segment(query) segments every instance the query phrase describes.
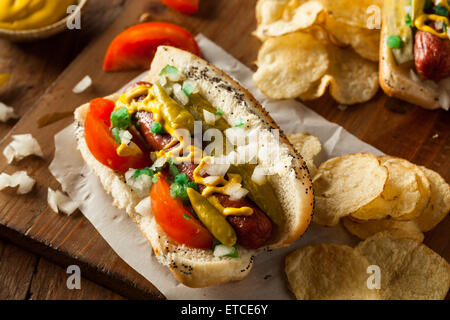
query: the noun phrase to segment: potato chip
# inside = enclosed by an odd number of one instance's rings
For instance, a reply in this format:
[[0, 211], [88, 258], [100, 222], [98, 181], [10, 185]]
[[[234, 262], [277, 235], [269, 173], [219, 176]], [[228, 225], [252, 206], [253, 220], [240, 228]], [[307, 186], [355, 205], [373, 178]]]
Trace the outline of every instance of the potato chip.
[[399, 238], [386, 232], [380, 232], [360, 243], [356, 248], [369, 260], [370, 264], [379, 266], [381, 271], [381, 295], [383, 299], [394, 300], [410, 300], [423, 299], [431, 300], [444, 299], [448, 291], [450, 284], [450, 266], [447, 261], [429, 248], [416, 240], [405, 238]]
[[341, 22], [328, 16], [325, 23], [326, 30], [332, 34], [335, 39], [339, 42], [338, 45], [349, 45], [362, 57], [375, 62], [379, 61], [380, 30], [371, 30], [355, 27]]
[[383, 5], [383, 0], [316, 0], [324, 6], [330, 16], [343, 23], [360, 28], [372, 29], [373, 28], [378, 27], [381, 21], [381, 16]]
[[314, 157], [320, 153], [322, 148], [320, 141], [316, 136], [311, 135], [307, 133], [295, 133], [297, 134], [292, 134], [288, 136], [289, 141], [292, 143], [295, 148], [301, 155], [306, 163], [312, 178], [317, 172], [317, 169], [314, 163]]
[[428, 169], [424, 167], [420, 167], [428, 179], [430, 183], [430, 187], [431, 193], [430, 200], [427, 206], [424, 210], [415, 220], [421, 230], [425, 232], [429, 231], [442, 221], [447, 215], [450, 209], [450, 187], [442, 177], [437, 173], [432, 170]]
[[317, 244], [319, 245], [310, 246], [294, 251], [286, 257], [285, 266], [285, 270], [291, 291], [293, 292], [298, 300], [377, 300], [380, 298], [378, 290], [368, 290], [367, 281], [368, 276], [366, 271], [370, 264], [366, 258], [356, 250], [346, 245], [327, 244]]
[[324, 11], [323, 7], [319, 2], [303, 0], [280, 0], [276, 1], [272, 0], [260, 0], [256, 7], [256, 14], [258, 22], [258, 27], [254, 34], [261, 40], [263, 41], [270, 37], [275, 37], [306, 29], [312, 26], [313, 24], [322, 22], [325, 19], [323, 15]]
[[362, 58], [351, 50], [342, 49], [334, 46], [328, 46], [330, 66], [327, 72], [333, 79], [330, 85], [330, 93], [337, 102], [348, 105], [353, 104], [366, 102], [373, 98], [379, 89], [378, 70], [378, 65], [375, 63]]
[[414, 239], [423, 242], [424, 236], [417, 224], [413, 221], [398, 221], [391, 219], [386, 219], [363, 222], [356, 222], [348, 217], [342, 219], [344, 227], [352, 234], [363, 240], [368, 238], [379, 232], [383, 231], [387, 231], [394, 234], [400, 234], [404, 237]]
[[300, 99], [305, 101], [318, 99], [319, 98], [324, 95], [328, 87], [333, 80], [333, 77], [327, 74], [320, 79], [320, 80], [315, 82], [308, 90], [300, 96]]
[[316, 156], [321, 152], [322, 148], [321, 142], [317, 136], [311, 135], [307, 133], [296, 133], [288, 136], [289, 141], [291, 142], [296, 149], [302, 156], [306, 160], [313, 160], [315, 156]]
[[320, 165], [318, 171], [313, 180], [313, 185], [315, 192], [316, 207], [314, 212], [313, 221], [321, 225], [334, 226], [339, 223], [340, 218], [348, 215], [369, 203], [379, 196], [383, 191], [386, 182], [388, 178], [388, 172], [386, 168], [380, 164], [379, 160], [374, 155], [363, 153], [359, 153], [331, 159]]
[[312, 35], [305, 33], [298, 32], [275, 38], [271, 38], [264, 42], [258, 56], [257, 64], [260, 69], [254, 74], [253, 79], [261, 91], [271, 98], [275, 99], [292, 98], [296, 98], [308, 90], [312, 83], [321, 78], [325, 73], [328, 68], [329, 63], [327, 51], [323, 43], [315, 39]]
[[351, 216], [359, 220], [371, 220], [382, 219], [389, 216], [395, 219], [402, 220], [409, 220], [415, 218], [423, 211], [429, 200], [430, 196], [430, 190], [429, 183], [423, 173], [418, 167], [406, 160], [389, 156], [379, 157], [382, 164], [388, 169], [389, 175], [384, 191], [379, 197], [367, 205], [352, 213]]
[[377, 92], [379, 88], [378, 71], [378, 67], [376, 63], [366, 60], [351, 50], [339, 48], [329, 44], [327, 47], [329, 54], [330, 65], [325, 75], [320, 80], [313, 83], [307, 91], [300, 95], [301, 100], [311, 100], [316, 99], [324, 94], [328, 86], [330, 86], [330, 92], [334, 99], [341, 104], [347, 105], [366, 102], [370, 100]]

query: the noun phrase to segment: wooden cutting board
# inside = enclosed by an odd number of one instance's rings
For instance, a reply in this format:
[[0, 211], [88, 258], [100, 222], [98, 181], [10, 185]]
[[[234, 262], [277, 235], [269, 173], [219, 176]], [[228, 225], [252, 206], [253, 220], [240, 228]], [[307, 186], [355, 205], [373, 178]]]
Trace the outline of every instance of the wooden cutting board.
[[[115, 91], [141, 72], [104, 73], [101, 68], [105, 51], [111, 40], [126, 27], [136, 24], [143, 13], [148, 13], [151, 21], [167, 21], [184, 26], [194, 34], [201, 32], [248, 66], [253, 68], [260, 42], [250, 34], [255, 28], [254, 8], [257, 0], [202, 0], [200, 13], [193, 17], [180, 14], [161, 5], [159, 0], [130, 0], [123, 13], [107, 31], [89, 45], [60, 76], [35, 105], [0, 142], [0, 151], [11, 141], [11, 135], [29, 133], [38, 139], [45, 155], [43, 159], [29, 158], [10, 166], [0, 156], [0, 172], [10, 173], [24, 169], [37, 180], [37, 186], [31, 194], [19, 197], [12, 191], [0, 192], [0, 236], [40, 254], [64, 267], [74, 263], [81, 267], [83, 275], [127, 297], [157, 299], [163, 297], [159, 291], [122, 261], [105, 242], [90, 223], [79, 212], [70, 217], [54, 213], [49, 208], [46, 200], [48, 187], [55, 189], [60, 187], [47, 168], [53, 158], [54, 148], [53, 136], [73, 121], [71, 116], [43, 128], [38, 128], [38, 120], [53, 112], [71, 112], [78, 106], [96, 97], [105, 96]], [[388, 98], [380, 91], [372, 101], [363, 105], [351, 107], [344, 111], [339, 110], [336, 104], [328, 95], [307, 105], [326, 118], [341, 125], [361, 139], [389, 154], [399, 156], [438, 171], [446, 180], [450, 181], [450, 168], [448, 164], [450, 159], [450, 115], [442, 111], [426, 111], [402, 102]], [[426, 235], [425, 243], [450, 261], [450, 217]], [[92, 77], [94, 85], [83, 94], [75, 95], [71, 90], [86, 74]]]

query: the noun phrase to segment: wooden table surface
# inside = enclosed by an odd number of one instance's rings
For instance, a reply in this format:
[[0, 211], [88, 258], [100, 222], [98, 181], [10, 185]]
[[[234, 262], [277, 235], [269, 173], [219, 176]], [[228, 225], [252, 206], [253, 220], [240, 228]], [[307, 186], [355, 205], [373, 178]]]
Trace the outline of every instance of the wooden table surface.
[[[0, 89], [0, 101], [13, 106], [17, 112], [22, 116], [33, 107], [39, 98], [78, 54], [97, 36], [114, 21], [121, 12], [126, 4], [127, 0], [95, 0], [90, 2], [87, 11], [83, 14], [82, 29], [76, 32], [66, 32], [46, 40], [34, 43], [14, 44], [0, 39], [0, 72], [11, 72], [11, 79], [5, 87]], [[66, 284], [67, 277], [66, 270], [35, 254], [18, 247], [6, 241], [0, 240], [0, 299], [106, 299], [124, 299], [120, 295], [82, 277], [81, 290], [68, 290]], [[0, 124], [0, 137], [5, 136], [8, 131], [12, 129], [14, 122], [6, 124]]]
[[[363, 105], [351, 107], [344, 111], [339, 110], [328, 95], [307, 105], [326, 118], [339, 124], [360, 138], [386, 153], [402, 157], [437, 171], [448, 181], [450, 180], [450, 113], [442, 111], [427, 111], [387, 97], [380, 91], [372, 101]], [[87, 11], [83, 15], [83, 28], [79, 31], [65, 33], [44, 41], [28, 44], [12, 44], [0, 39], [0, 73], [7, 72], [12, 73], [12, 79], [6, 86], [0, 89], [0, 101], [13, 106], [21, 116], [32, 110], [38, 100], [65, 69], [91, 41], [109, 26], [126, 6], [128, 0], [91, 0]], [[25, 250], [5, 241], [0, 241], [0, 299], [124, 299], [120, 295], [86, 279], [82, 279], [82, 290], [68, 290], [66, 286], [67, 275], [64, 269], [38, 255]], [[194, 33], [203, 32], [241, 61], [252, 68], [260, 43], [249, 34], [255, 28], [254, 7], [256, 0], [203, 0], [199, 15], [195, 17], [186, 17], [176, 13], [167, 13], [167, 9], [160, 6], [152, 8], [152, 18], [157, 19], [157, 14], [161, 14], [162, 20], [167, 20], [184, 25]], [[450, 246], [448, 232], [450, 225], [450, 220], [448, 216], [437, 228], [426, 234], [425, 243], [450, 261]], [[8, 124], [0, 124], [0, 137], [7, 135], [14, 126], [13, 122]], [[215, 20], [229, 16], [231, 22], [220, 25]], [[238, 23], [241, 27], [237, 30], [246, 30], [245, 33], [235, 34], [234, 29]], [[234, 12], [239, 6], [239, 13], [234, 20]]]

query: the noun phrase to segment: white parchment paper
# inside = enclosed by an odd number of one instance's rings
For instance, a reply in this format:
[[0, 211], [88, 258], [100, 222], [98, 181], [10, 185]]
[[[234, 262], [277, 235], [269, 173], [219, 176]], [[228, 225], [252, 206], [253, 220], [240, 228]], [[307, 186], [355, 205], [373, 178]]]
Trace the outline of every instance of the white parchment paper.
[[[73, 126], [69, 126], [55, 136], [56, 151], [54, 160], [49, 169], [72, 199], [81, 203], [80, 210], [93, 225], [118, 255], [133, 268], [151, 282], [169, 299], [294, 299], [287, 288], [284, 272], [284, 257], [293, 250], [313, 243], [339, 243], [353, 245], [356, 240], [341, 227], [325, 228], [312, 224], [308, 230], [295, 244], [285, 249], [262, 253], [256, 257], [254, 266], [248, 277], [240, 281], [202, 289], [192, 289], [178, 283], [167, 268], [159, 264], [153, 254], [152, 249], [137, 227], [123, 210], [119, 210], [112, 206], [112, 199], [104, 190], [99, 181], [86, 165], [77, 149]], [[323, 151], [318, 162], [340, 155], [358, 152], [369, 152], [380, 155], [381, 152], [358, 139], [339, 126], [326, 120], [297, 101], [272, 101], [265, 97], [256, 87], [252, 81], [252, 71], [201, 34], [196, 39], [205, 58], [236, 79], [256, 97], [286, 133], [305, 132], [318, 136], [323, 144]]]

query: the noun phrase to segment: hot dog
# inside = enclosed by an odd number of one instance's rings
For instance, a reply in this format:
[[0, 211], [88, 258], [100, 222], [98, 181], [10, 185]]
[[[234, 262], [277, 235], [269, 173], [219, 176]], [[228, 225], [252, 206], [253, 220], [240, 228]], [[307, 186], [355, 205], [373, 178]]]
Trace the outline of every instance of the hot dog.
[[450, 39], [442, 39], [428, 32], [418, 31], [415, 36], [414, 54], [416, 71], [423, 77], [435, 81], [439, 81], [450, 76]]
[[[75, 111], [79, 149], [88, 166], [97, 174], [105, 189], [114, 199], [114, 205], [125, 210], [138, 225], [151, 244], [158, 260], [169, 268], [179, 281], [191, 287], [202, 287], [242, 279], [250, 271], [254, 257], [259, 251], [277, 249], [290, 245], [306, 230], [311, 218], [313, 199], [311, 180], [301, 158], [283, 134], [276, 135], [271, 131], [279, 128], [266, 112], [246, 90], [219, 70], [192, 54], [171, 47], [163, 46], [157, 50], [148, 78], [107, 99], [97, 99]], [[277, 152], [265, 152], [269, 157], [260, 157], [264, 152], [256, 152], [254, 163], [226, 162], [222, 165], [214, 162], [221, 158], [230, 161], [232, 154], [238, 155], [243, 151], [234, 145], [230, 153], [207, 153], [207, 143], [201, 144], [200, 159], [195, 158], [197, 146], [177, 131], [182, 130], [189, 136], [194, 136], [194, 121], [202, 121], [203, 127], [228, 136], [246, 135], [255, 130], [265, 138], [263, 146], [278, 145]], [[84, 126], [95, 115], [101, 115], [102, 129], [109, 124], [110, 138], [103, 130], [104, 139], [95, 139], [96, 132], [92, 132]], [[130, 163], [128, 171], [120, 173], [109, 166], [117, 161], [123, 166]], [[272, 169], [265, 178], [255, 172], [257, 167], [263, 167]], [[86, 140], [93, 141], [94, 147], [86, 145]], [[107, 157], [102, 152], [111, 147], [116, 150], [108, 150]], [[140, 140], [145, 141], [145, 148], [141, 146]], [[150, 199], [150, 207], [143, 204]], [[181, 150], [189, 150], [185, 155]]]
[[447, 1], [403, 0], [386, 0], [384, 9], [381, 45], [380, 83], [383, 89], [388, 95], [399, 98], [428, 109], [435, 109], [441, 107], [447, 110], [450, 106], [450, 92], [446, 81], [450, 76], [450, 33], [448, 32], [450, 5]]

